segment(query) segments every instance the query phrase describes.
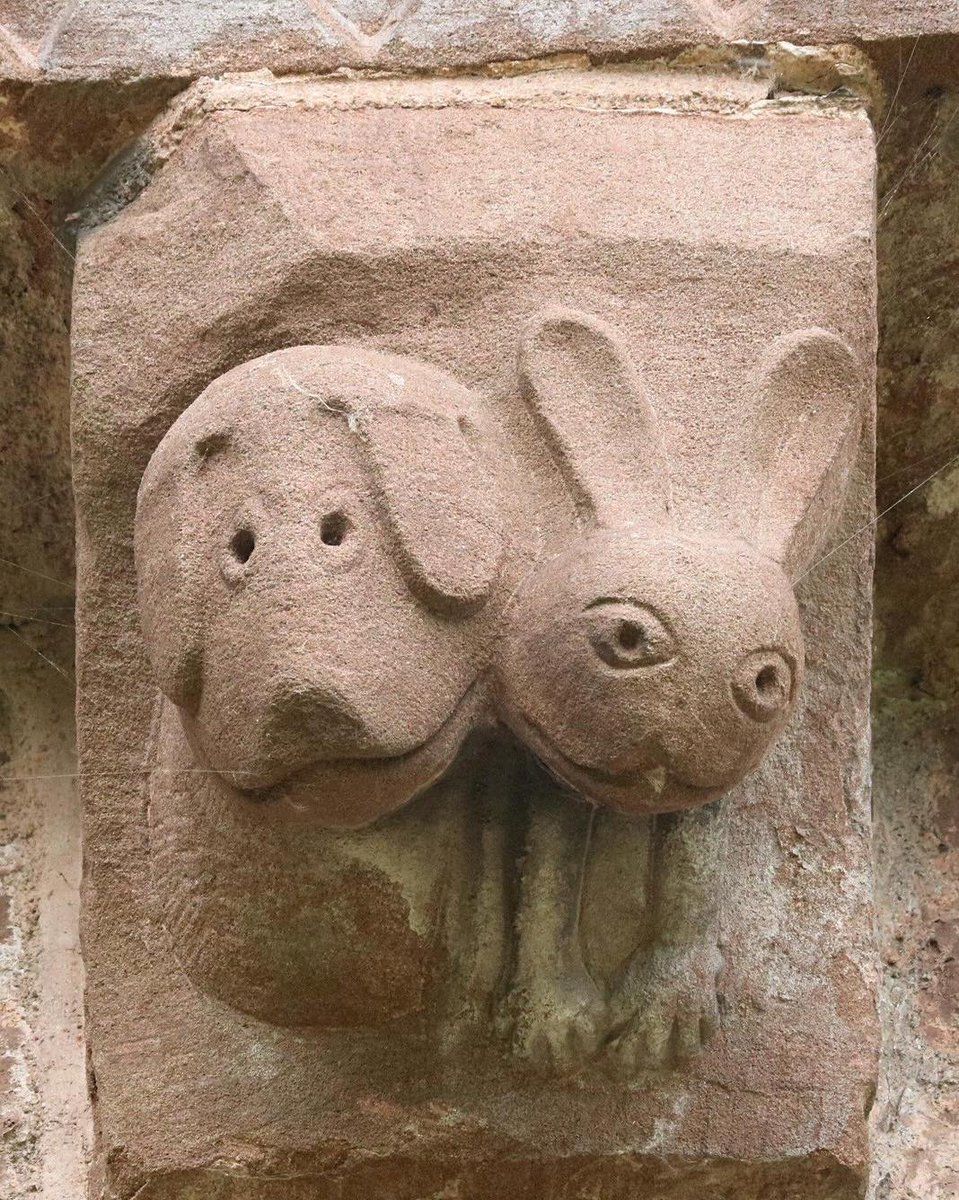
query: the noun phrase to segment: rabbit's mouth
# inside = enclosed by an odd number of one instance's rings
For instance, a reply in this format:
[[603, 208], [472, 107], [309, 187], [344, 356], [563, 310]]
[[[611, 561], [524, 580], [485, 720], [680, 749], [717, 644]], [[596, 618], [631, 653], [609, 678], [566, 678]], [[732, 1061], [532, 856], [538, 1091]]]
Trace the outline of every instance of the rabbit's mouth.
[[729, 789], [725, 786], [705, 787], [689, 783], [660, 763], [645, 769], [616, 773], [581, 764], [563, 753], [549, 737], [530, 719], [513, 714], [511, 724], [515, 733], [529, 748], [547, 771], [586, 800], [626, 814], [651, 814], [694, 808], [708, 803]]

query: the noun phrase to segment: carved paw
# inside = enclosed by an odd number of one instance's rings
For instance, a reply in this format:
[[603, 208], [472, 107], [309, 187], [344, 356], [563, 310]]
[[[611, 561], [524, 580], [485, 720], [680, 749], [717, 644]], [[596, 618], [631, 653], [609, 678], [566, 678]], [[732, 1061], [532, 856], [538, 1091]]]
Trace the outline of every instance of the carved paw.
[[655, 946], [635, 957], [628, 966], [611, 1002], [613, 1036], [609, 1042], [608, 1051], [614, 1065], [622, 1075], [631, 1076], [644, 1069], [659, 1069], [695, 1056], [718, 1029], [720, 1019], [715, 982], [723, 961], [715, 947], [678, 948], [665, 946]]
[[568, 1073], [577, 1069], [595, 1055], [601, 1043], [605, 1026], [605, 1005], [597, 988], [586, 972], [569, 973], [561, 978], [515, 987], [504, 1006], [504, 1021], [514, 1054], [541, 1070]]

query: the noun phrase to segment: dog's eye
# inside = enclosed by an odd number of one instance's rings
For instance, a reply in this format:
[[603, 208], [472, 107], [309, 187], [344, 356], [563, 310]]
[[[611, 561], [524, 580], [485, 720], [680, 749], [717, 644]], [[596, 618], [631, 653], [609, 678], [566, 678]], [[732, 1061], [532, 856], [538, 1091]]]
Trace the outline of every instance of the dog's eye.
[[675, 656], [674, 639], [660, 618], [647, 607], [636, 602], [617, 598], [601, 598], [588, 605], [583, 615], [587, 637], [599, 658], [608, 665], [618, 669], [637, 669], [667, 662]]

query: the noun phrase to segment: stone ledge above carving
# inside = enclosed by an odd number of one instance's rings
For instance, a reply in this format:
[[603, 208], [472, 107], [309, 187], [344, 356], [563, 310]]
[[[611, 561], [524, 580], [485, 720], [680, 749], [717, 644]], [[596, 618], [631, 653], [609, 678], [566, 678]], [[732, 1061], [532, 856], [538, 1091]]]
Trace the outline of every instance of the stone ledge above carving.
[[398, 70], [433, 70], [570, 53], [623, 57], [686, 44], [801, 42], [810, 43], [865, 42], [959, 32], [959, 16], [951, 0], [905, 4], [867, 0], [821, 4], [810, 0], [621, 0], [574, 5], [545, 0], [523, 5], [493, 0], [470, 6], [445, 0], [293, 0], [265, 4], [252, 0], [199, 4], [177, 0], [150, 0], [148, 4], [122, 5], [111, 0], [53, 3], [49, 0], [5, 0], [0, 9], [0, 72], [10, 78], [91, 79], [155, 76], [197, 76], [268, 69], [278, 74], [331, 71], [341, 67]]

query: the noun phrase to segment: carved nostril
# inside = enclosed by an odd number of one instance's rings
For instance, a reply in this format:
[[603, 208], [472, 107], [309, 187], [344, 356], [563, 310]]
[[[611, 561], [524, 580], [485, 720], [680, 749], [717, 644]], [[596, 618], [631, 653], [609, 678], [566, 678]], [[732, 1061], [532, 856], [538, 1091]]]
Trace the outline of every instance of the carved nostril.
[[253, 554], [256, 544], [253, 532], [246, 527], [236, 532], [230, 542], [230, 549], [236, 560], [240, 563], [246, 563]]
[[732, 692], [737, 705], [747, 716], [760, 723], [768, 722], [782, 714], [791, 704], [793, 689], [793, 669], [787, 660], [776, 651], [761, 651], [747, 657], [742, 664], [732, 685]]
[[337, 511], [327, 514], [322, 518], [320, 529], [320, 535], [322, 543], [329, 546], [338, 546], [342, 544], [346, 537], [349, 527], [349, 520], [343, 512]]

